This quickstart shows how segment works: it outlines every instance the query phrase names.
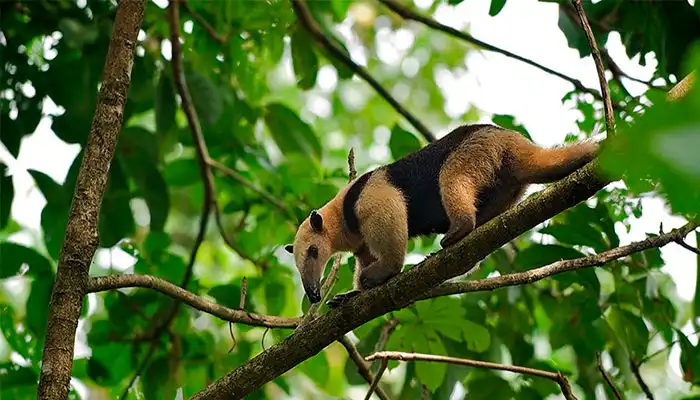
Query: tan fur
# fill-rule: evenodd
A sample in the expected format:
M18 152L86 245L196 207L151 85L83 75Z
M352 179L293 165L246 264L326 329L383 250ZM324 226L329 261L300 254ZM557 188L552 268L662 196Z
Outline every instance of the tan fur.
M401 271L407 247L408 237L408 227L407 212L403 195L399 190L389 184L384 170L378 169L370 178L360 196L355 210L358 218L362 223L360 227L361 236L369 254L364 254L367 261L373 261L369 264L359 264L355 274L355 287L361 290L375 286L396 275Z
M450 221L450 227L440 243L443 248L452 245L466 236L477 227L507 210L520 200L528 184L537 183L547 183L562 179L594 158L599 145L594 142L585 142L551 149L539 147L516 132L493 128L485 128L461 144L457 150L447 158L440 172L440 184L442 201ZM479 193L494 184L497 179L501 185L480 205L476 204ZM503 165L504 160L511 162L512 176L497 177L496 173Z

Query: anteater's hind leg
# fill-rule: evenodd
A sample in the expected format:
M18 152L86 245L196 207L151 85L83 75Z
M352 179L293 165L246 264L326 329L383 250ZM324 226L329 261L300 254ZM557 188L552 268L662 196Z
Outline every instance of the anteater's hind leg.
M443 172L440 177L440 182L442 202L450 222L448 229L440 243L443 248L447 247L457 242L466 236L475 228L476 220L476 203L477 189L471 178L463 173L456 176L450 176L450 172Z

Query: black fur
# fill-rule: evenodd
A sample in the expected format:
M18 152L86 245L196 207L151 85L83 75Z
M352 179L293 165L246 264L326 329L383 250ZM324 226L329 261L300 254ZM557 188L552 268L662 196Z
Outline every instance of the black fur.
M348 231L354 234L359 234L359 221L355 212L354 207L357 202L360 195L372 173L371 171L362 175L355 181L347 192L343 202L343 217L346 228Z
M446 159L459 145L476 131L489 125L466 125L455 129L445 136L414 153L408 155L386 166L387 174L391 184L398 188L406 198L408 210L408 231L409 237L445 233L449 227L449 220L442 203L439 184L439 177L440 171Z
M408 231L409 237L434 234L442 234L447 232L450 223L442 203L439 184L439 175L446 158L474 133L486 127L495 127L491 125L479 124L460 126L445 136L421 149L398 160L384 167L390 184L398 188L403 194L406 199L408 210ZM359 233L359 222L355 212L354 207L372 172L368 172L359 178L348 191L343 202L343 212L346 228L352 233ZM479 199L488 198L488 193L501 189L497 182L494 187L489 188L479 195ZM499 178L509 178L503 175L504 171L500 171Z

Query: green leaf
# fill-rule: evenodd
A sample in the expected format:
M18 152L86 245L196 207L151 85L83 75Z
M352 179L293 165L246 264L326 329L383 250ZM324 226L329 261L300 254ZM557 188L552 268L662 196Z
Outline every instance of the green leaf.
M631 355L634 359L639 359L645 354L649 340L649 332L643 320L626 309L615 307L610 307L607 318L608 322L619 340L628 348Z
M485 352L490 346L490 334L487 328L483 326L468 320L462 320L462 335L470 351L477 352Z
M110 175L100 211L99 221L98 219L99 230L100 246L107 248L114 246L122 239L130 236L135 230L135 223L130 204L131 196L124 169L121 163L117 162L113 162L110 171Z
M395 124L391 131L391 136L389 142L389 146L393 159L397 160L420 149L421 147L421 142L414 134L401 128L398 124Z
M676 328L676 332L678 336L681 349L680 362L681 369L683 372L683 381L690 382L695 385L700 384L700 347L696 346L693 346L685 334Z
M0 162L0 229L4 229L7 225L11 216L11 208L14 195L14 188L11 176L6 175L7 171L7 166Z
M286 106L280 103L274 103L266 105L265 121L269 130L280 149L284 153L294 153L313 158L318 161L321 157L322 151L321 145L316 135L313 131L310 125L300 119L296 113Z
M416 365L416 372L419 379L432 393L442 384L445 377L447 369L447 364L437 362L419 361L415 361ZM415 339L414 344L414 351L420 353L438 355L447 355L447 352L440 338L433 332L421 340Z
M240 284L229 284L225 285L221 285L213 287L209 290L208 295L214 297L218 305L219 304L230 308L237 309L240 304L241 288ZM247 308L250 312L250 309L247 304Z
M44 276L48 274L52 274L53 269L49 260L35 250L13 242L0 243L0 279L11 277L20 273L22 266L26 264L28 267L27 274L33 276Z
M197 162L194 158L179 158L167 164L164 171L165 179L170 187L177 188L188 186L200 182L199 166Z
M172 399L176 398L177 385L174 378L174 374L177 368L177 361L168 358L164 356L152 361L144 372L144 378L142 382L144 394L146 399L150 399L163 398Z
M24 386L33 386L37 385L38 375L34 369L27 367L22 367L12 363L4 363L0 365L0 389L7 390L5 389Z
M104 344L91 346L92 354L88 362L87 368L88 376L98 384L102 386L112 386L119 383L128 376L132 368L130 346L124 343L108 343Z
M155 116L156 130L159 135L165 135L175 124L175 118L177 107L175 93L170 74L165 71L162 71L158 81L155 106Z
M693 305L694 315L696 319L700 317L700 254L696 254L696 274L695 295L693 301ZM696 241L696 246L700 248L700 232L696 231L695 233Z
M506 0L491 0L489 11L489 15L493 17L495 17L503 8L505 6Z
M574 249L558 245L551 245L533 244L518 252L515 261L520 270L526 270L547 265L557 261L584 257L584 254Z
M322 351L306 360L296 367L321 388L325 388L330 377L328 361L326 351Z
M26 319L28 328L32 331L36 338L42 341L45 335L46 327L48 316L49 303L53 285L53 275L44 275L36 278L32 284L30 293L27 302L27 310L31 310L27 314ZM35 357L42 357L38 353Z
M541 233L551 235L561 243L572 245L588 246L599 252L607 250L607 244L603 238L600 231L589 225L585 224L563 224L553 223L539 231Z
M19 331L14 318L14 310L8 305L2 305L0 308L0 329L2 332L5 339L12 349L26 359L31 359L29 352L29 344L24 340L24 335Z
M215 123L221 116L223 108L223 99L218 87L212 83L210 79L198 72L187 68L185 72L187 83L195 110L201 123L211 125Z
M299 88L303 90L307 90L311 88L315 85L319 66L318 63L318 58L315 52L313 41L302 27L298 27L291 36L291 47L293 66Z
M498 126L518 132L531 141L533 140L526 128L520 124L515 123L515 118L510 115L501 114L497 114L491 117L494 124L498 125ZM493 7L494 2L498 2L502 1L503 4L505 4L505 0L492 0L491 6Z

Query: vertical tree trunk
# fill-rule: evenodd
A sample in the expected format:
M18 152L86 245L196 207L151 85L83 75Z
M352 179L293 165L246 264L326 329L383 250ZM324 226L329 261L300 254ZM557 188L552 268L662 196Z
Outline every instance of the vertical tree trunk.
M102 84L98 97L96 108L73 195L65 236L60 254L57 273L51 296L38 392L39 399L67 399L73 362L75 335L85 293L90 263L98 244L98 218L112 160L123 119L123 112L129 87L135 47L145 8L145 0L121 0L118 5L108 52L104 66Z

